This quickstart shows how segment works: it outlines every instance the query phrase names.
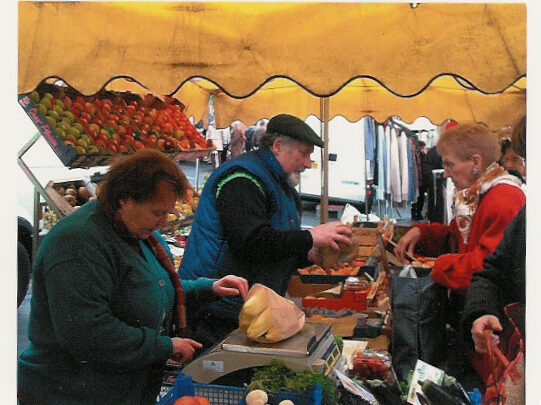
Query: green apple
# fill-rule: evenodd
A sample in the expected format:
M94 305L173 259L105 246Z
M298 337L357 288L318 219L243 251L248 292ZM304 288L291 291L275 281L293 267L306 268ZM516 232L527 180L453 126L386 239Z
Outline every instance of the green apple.
M92 138L91 140L90 136L85 133L82 134L80 139L84 141L89 145L92 145L93 143Z
M80 123L77 122L72 124L72 127L77 129L82 133L84 128L83 127Z
M56 121L53 117L49 116L46 116L45 118L49 125L53 128L57 127L56 126Z
M47 112L48 116L49 116L55 119L55 122L59 120L60 118L60 117L57 111L53 110L50 110Z
M62 116L67 119L70 123L74 121L75 119L75 117L71 111L63 111Z
M40 96L38 92L35 90L31 92L30 97L32 101L36 104L38 104L40 100Z
M86 154L86 151L84 147L80 146L75 146L75 149L78 154Z
M55 105L61 108L61 110L64 110L65 108L63 101L59 99L56 99L55 101Z
M50 110L51 108L51 104L50 99L43 97L41 101L39 102L42 104L46 107L47 110Z
M43 98L47 99L51 100L49 99L53 98L53 95L50 93L48 92L44 94L43 97Z
M94 145L90 145L87 150L88 153L91 154L98 154L99 152L98 148Z
M58 125L57 126L55 129L55 131L59 137L63 140L66 136L66 134L65 130Z
M40 102L39 104L38 102L38 110L44 115L48 114L47 113L47 108L44 104Z
M72 135L75 139L79 139L81 135L80 131L76 128L74 127L70 127L68 130L69 135Z
M71 122L65 120L65 116L57 125L59 127L65 130L66 132L70 130L68 129L71 128Z
M76 142L76 146L80 146L86 149L89 146L88 143L81 139L78 139Z
M54 110L60 115L58 116L62 115L63 111L64 111L62 107L61 107L57 104L54 105Z

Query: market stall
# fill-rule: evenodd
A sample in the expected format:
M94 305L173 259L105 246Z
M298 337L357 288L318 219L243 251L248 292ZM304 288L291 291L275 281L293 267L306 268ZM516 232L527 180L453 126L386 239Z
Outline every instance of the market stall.
M179 114L183 108L170 99L180 98L186 109L202 110L198 98L177 96L193 77L203 77L216 84L224 96L249 97L262 85L271 86L270 77L290 78L310 94L308 111L319 111L323 124L322 136L328 145L327 123L333 114L347 114L340 98L360 97L355 89L360 80L362 90L369 93L373 80L395 96L422 96L429 83L435 84L444 72L453 76L452 86L465 84L482 93L502 93L524 105L524 92L513 93L518 80L526 75L525 24L525 6L518 4L375 4L329 3L323 4L275 3L34 3L19 3L19 100L66 165L77 167L107 163L121 152L119 147L93 151L55 131L59 122L51 111L57 100L66 100L63 85L56 94L38 88L45 78L60 78L67 88L79 92L71 104L81 104L80 113L89 104L110 98L112 106L130 107L127 93L112 101L119 89L106 89L117 76L135 79L144 88L168 96L157 102ZM376 248L372 237L362 264L350 265L350 274L335 274L344 284L337 297L315 297L322 291L314 291L301 297L300 306L315 309L321 300L347 301L359 306L349 308L359 320L366 317L358 315L368 308L380 308L371 312L375 323L380 323L379 336L388 333L389 314L385 301L390 274L383 245ZM357 349L357 378L367 377L367 364L386 373L384 379L391 373L390 358ZM326 329L313 339L323 358L337 364L336 347ZM180 381L164 402L195 393L188 382L188 392L179 392ZM182 147L178 138L170 153L174 160L191 149ZM220 360L208 358L201 368L221 371ZM371 275L369 257L379 257L379 261ZM367 279L347 282L347 276L363 276ZM248 393L243 391L237 399L227 403L238 404ZM475 107L465 114L480 120ZM243 353L246 345L227 341ZM360 390L362 386L344 378L345 383ZM305 276L314 276L318 269L306 269ZM369 111L361 106L354 113L363 115ZM311 386L303 385L304 390L318 389L311 379ZM460 98L470 99L459 87ZM201 143L192 147L207 152ZM364 390L374 396L380 390ZM379 102L388 103L384 92ZM284 85L284 91L298 91ZM39 111L39 103L45 105L45 111ZM111 136L110 126L102 128ZM327 284L337 284L332 280L325 280ZM79 28L73 31L74 21Z

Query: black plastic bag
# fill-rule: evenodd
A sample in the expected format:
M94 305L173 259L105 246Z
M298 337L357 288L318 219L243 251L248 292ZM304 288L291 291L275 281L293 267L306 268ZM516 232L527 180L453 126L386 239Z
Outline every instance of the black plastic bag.
M391 306L392 320L391 347L392 363L399 380L407 380L408 372L413 369L418 359L437 367L445 360L447 350L446 327L447 288L434 282L430 276L430 269L420 269L416 268L417 278L409 277L401 277L397 274L393 275L391 281Z

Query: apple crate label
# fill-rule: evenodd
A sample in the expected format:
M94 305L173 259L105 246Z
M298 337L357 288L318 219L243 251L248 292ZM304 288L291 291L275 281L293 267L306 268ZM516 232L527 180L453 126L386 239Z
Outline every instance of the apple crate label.
M42 121L38 114L38 109L34 107L28 111L28 114L36 125L41 124L42 122Z
M218 373L223 373L224 371L224 362L222 361L214 361L204 360L203 363L203 369L206 371Z
M27 96L22 96L24 97L20 98L19 103L20 103L22 107L27 107L30 102L30 98Z
M56 139L52 133L50 126L46 124L42 124L44 125L41 125L42 132L47 138L52 146L55 147L57 146L57 142Z

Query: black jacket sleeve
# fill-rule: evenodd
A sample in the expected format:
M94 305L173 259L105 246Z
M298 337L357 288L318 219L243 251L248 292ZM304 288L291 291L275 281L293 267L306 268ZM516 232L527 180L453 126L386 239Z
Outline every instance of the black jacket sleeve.
M487 256L483 263L483 270L474 273L471 284L466 296L462 326L464 337L471 341L470 331L474 321L481 316L490 314L498 317L503 326L505 322L502 309L508 304L515 302L525 303L525 271L526 237L525 231L526 221L526 207L523 207L506 229L503 237L495 251Z
M228 242L232 252L239 260L251 262L278 262L287 258L296 257L300 266L306 264L306 256L312 245L312 237L309 231L297 230L277 230L271 227L270 222L273 208L272 203L265 193L251 180L243 177L238 177L227 182L221 189L217 199L217 211L224 229L224 237Z

